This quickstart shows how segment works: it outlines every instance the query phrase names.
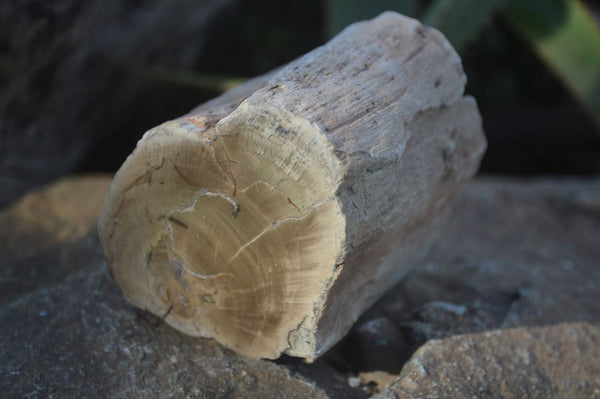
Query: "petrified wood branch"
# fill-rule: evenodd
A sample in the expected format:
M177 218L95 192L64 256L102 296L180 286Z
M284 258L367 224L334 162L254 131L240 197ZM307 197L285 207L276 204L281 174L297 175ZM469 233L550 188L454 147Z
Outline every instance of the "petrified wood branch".
M413 267L432 243L457 191L476 171L486 145L475 101L462 95L466 79L458 56L441 33L394 13L386 13L371 21L352 25L328 43L264 78L255 80L195 109L192 113L148 131L114 178L99 225L109 267L128 300L164 318L167 323L188 334L212 338L250 357L275 358L282 353L312 359L326 351L346 333L358 316Z

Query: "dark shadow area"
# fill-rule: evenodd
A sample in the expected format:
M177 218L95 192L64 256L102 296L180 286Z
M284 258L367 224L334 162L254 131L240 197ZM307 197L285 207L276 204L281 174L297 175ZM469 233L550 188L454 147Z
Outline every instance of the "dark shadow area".
M66 173L81 173L97 171L115 172L145 131L167 120L173 119L218 94L216 90L145 74L145 68L164 67L167 72L195 72L207 79L223 76L250 77L266 72L303 54L324 42L327 16L325 3L316 1L290 4L283 8L274 0L248 1L221 0L193 4L160 5L143 1L111 6L99 11L93 2L67 2L63 8L44 5L37 1L21 6L9 2L0 12L4 34L0 47L5 48L0 80L6 83L0 116L0 178L5 188L0 203L5 204L25 191ZM600 172L600 133L582 107L574 101L557 80L501 18L493 18L461 55L469 81L467 91L477 98L490 146L480 172L484 174L509 174L523 176L558 174L596 174ZM552 0L552 7L542 10L523 6L522 19L555 18L561 2Z
M488 148L480 169L480 173L525 176L567 174L591 175L600 173L600 131L589 114L576 102L555 77L530 50L528 46L499 18L494 18L476 42L470 44L461 56L468 79L466 92L476 98L482 115L484 128L488 142Z

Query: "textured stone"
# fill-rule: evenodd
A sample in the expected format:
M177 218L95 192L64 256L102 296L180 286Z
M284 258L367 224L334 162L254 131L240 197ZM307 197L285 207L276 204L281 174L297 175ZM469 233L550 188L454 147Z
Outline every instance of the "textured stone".
M63 398L148 397L321 397L361 399L383 389L380 398L545 397L600 397L600 345L600 286L598 232L600 228L600 179L519 181L503 179L481 179L468 186L429 258L369 311L350 334L363 333L367 325L376 337L378 324L389 334L400 334L416 352L407 364L403 355L396 364L372 362L367 368L380 370L366 372L367 366L356 353L370 350L344 341L311 365L292 358L275 362L246 360L212 341L180 335L156 317L131 307L122 297L116 285L108 278L97 237L89 232L95 212L85 212L79 207L92 204L101 180L77 179L78 184L61 182L2 212L0 228L3 242L18 241L9 231L46 232L22 242L37 256L21 259L19 268L6 260L7 245L0 246L2 253L1 273L33 265L40 276L30 288L17 292L0 307L0 387L3 397L58 397ZM43 252L47 241L62 254L65 269L57 267L56 252ZM71 195L59 196L51 193L78 193L80 205L69 211ZM391 369L402 369L400 377L386 389ZM16 279L3 280L3 293L20 284ZM44 228L40 223L44 221L61 228ZM58 200L34 201L30 198L62 198ZM377 341L369 340L360 345L376 345ZM64 204L52 212L50 204ZM30 217L35 213L49 218Z
M560 323L585 321L600 324L600 263L600 248L597 244L600 230L600 180L557 180L520 181L503 179L479 180L468 188L459 199L453 215L441 238L425 263L414 271L365 315L364 319L369 320L384 316L393 321L404 332L415 349L429 340L508 327L549 326ZM478 344L482 348L487 346L488 335L476 335ZM552 340L560 334L539 333L539 339ZM518 389L519 379L506 380L513 389ZM505 375L509 376L514 372L507 363L498 367L507 367ZM455 341L441 341L435 344L438 348ZM558 374L550 370L548 376L551 382ZM411 361L419 361L420 350ZM580 374L583 380L587 380L587 374ZM464 397L459 394L447 397ZM425 386L422 392L429 392Z
M102 252L99 247L96 231L96 225L106 193L111 180L110 175L98 175L62 179L45 188L30 193L9 207L0 211L0 257L2 264L0 271L0 305L8 302L27 292L43 286L48 286L60 282L69 274L86 266L90 259L90 253L94 253L94 259L102 259Z
M504 327L546 325L572 321L600 322L600 301L597 294L600 290L600 248L598 241L600 230L600 180L555 180L521 181L501 179L481 180L470 186L459 199L453 215L436 246L422 266L415 270L375 306L369 319L383 315L410 331L418 342L462 333L475 332Z
M0 238L4 244L0 249L2 260L2 300L0 311L0 389L3 397L107 398L184 397L226 398L273 398L282 395L291 398L326 398L325 393L300 377L294 377L286 367L263 361L252 361L234 354L213 341L187 337L166 326L161 319L136 309L125 300L107 273L103 255L96 231L96 222L111 178L107 176L87 176L61 180L43 189L31 193L0 213Z
M432 340L419 349L405 366L397 380L383 393L374 397L378 399L408 398L412 399L429 398L594 398L600 397L600 326L587 323L566 323L545 327L518 328L455 336L441 340Z

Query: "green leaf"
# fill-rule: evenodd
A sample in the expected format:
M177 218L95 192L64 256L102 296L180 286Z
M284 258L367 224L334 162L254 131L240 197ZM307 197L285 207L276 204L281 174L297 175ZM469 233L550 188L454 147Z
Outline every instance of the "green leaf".
M505 3L505 0L434 0L423 15L422 22L426 25L432 26L442 31L458 52L461 52L468 43L476 39L479 33L497 9Z
M572 94L576 97L593 116L596 122L600 126L600 29L587 7L580 0L511 0L505 10L504 15L509 23L519 35L527 41L542 60L558 77Z
M388 10L394 11L411 16L415 16L419 0L327 0L327 33L329 37L333 37L348 25L354 22L373 18L382 12Z
M137 65L129 65L128 68L131 72L145 77L152 80L161 81L166 83L215 92L220 94L229 90L245 82L247 79L242 77L214 74L206 74L182 70L159 67L152 67Z

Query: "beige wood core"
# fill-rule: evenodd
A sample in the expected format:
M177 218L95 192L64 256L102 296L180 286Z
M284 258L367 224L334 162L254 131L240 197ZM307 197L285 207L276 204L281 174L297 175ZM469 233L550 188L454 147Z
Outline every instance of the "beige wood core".
M277 357L284 351L296 356L310 357L315 349L314 337L301 331L312 330L323 301L322 294L326 289L341 253L344 240L345 223L335 194L342 171L339 161L331 155L331 145L319 131L307 121L277 108L256 108L244 103L237 110L210 129L190 135L198 129L198 120L169 122L147 133L115 178L114 186L125 187L119 192L111 191L106 208L116 210L102 222L109 230L108 253L120 253L119 257L108 259L114 277L132 302L157 314L167 314L166 321L189 334L218 338L220 342L252 357ZM120 224L131 226L128 230L116 228Z

